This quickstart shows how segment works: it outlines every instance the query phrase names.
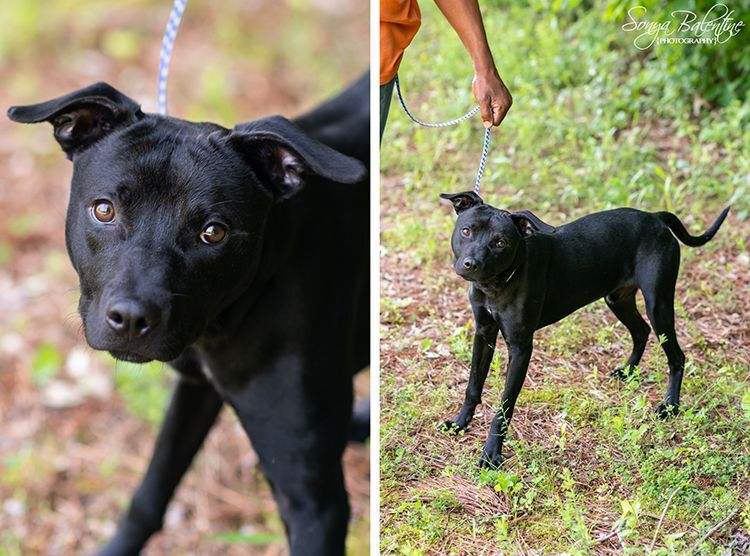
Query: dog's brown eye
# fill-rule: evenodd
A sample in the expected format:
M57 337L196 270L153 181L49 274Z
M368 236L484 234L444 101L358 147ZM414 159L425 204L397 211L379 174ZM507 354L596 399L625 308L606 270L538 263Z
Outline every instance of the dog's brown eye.
M461 235L468 238L471 234L471 232L470 228L466 227L461 229Z
M501 248L503 248L507 246L507 244L504 240L500 239L497 239L495 243L496 247Z
M113 221L115 217L115 210L113 205L110 201L102 200L96 200L92 206L91 211L93 218L102 223L109 223Z
M224 227L219 224L210 224L204 228L200 235L201 240L205 243L210 245L219 243L226 237L227 233Z

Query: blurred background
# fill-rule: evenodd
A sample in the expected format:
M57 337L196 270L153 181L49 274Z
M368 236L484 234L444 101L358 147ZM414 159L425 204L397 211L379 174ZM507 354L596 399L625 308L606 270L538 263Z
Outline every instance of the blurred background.
M693 234L702 233L726 205L733 208L717 236L700 250L684 247L676 294L677 334L687 358L680 416L662 423L652 415L667 386L667 362L653 334L644 359L627 385L608 378L630 353L631 337L601 300L536 334L532 363L511 424L502 469L478 471L475 466L503 388L507 355L501 339L473 425L458 439L435 433L440 422L457 414L468 379L473 327L465 283L451 269L450 235L456 218L451 206L440 205L438 194L472 189L482 148L483 130L478 116L452 128L424 129L409 121L394 98L381 147L381 330L380 545L382 554L420 555L575 554L750 554L750 211L750 1L724 1L745 28L722 45L659 45L640 51L622 28L630 8L641 4L649 11L639 19L661 23L676 9L694 10L699 21L716 2L712 0L480 0L489 41L500 73L515 101L500 129L494 129L480 193L487 203L509 210L528 209L555 226L589 213L620 206L676 212ZM404 57L398 77L410 111L426 122L457 118L473 107L471 60L432 1L422 1L423 25Z
M109 537L145 469L173 379L172 370L160 363L141 366L118 363L85 347L77 312L77 279L66 257L63 235L71 166L53 139L50 125L24 126L10 123L0 116L0 555L87 554ZM214 121L225 126L275 113L294 117L334 94L364 71L369 59L369 3L361 0L229 0L221 2L189 1L174 48L169 79L169 114L186 119ZM156 77L162 37L172 0L97 1L91 0L2 0L0 14L5 27L0 35L0 107L44 101L103 79L142 104L144 111L156 110ZM284 530L247 439L231 412L225 411L181 486L166 515L165 534L153 538L146 555L285 554ZM346 453L347 481L353 512L349 545L351 554L369 554L369 461L367 447L351 446ZM367 375L358 377L359 394L367 392Z

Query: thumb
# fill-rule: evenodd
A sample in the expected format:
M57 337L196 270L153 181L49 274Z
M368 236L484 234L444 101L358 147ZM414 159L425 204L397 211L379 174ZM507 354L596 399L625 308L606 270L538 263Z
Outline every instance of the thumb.
M492 113L493 113L489 97L484 96L479 102L481 118L482 118L484 127L488 128L493 125L493 118Z

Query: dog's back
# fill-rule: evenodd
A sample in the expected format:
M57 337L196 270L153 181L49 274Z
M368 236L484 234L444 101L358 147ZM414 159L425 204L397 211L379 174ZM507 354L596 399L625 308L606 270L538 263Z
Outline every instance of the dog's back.
M361 161L369 169L370 158L369 153L369 120L370 116L369 101L369 70L344 91L306 114L294 119L295 123L312 137L338 151Z
M541 246L546 258L544 262L548 271L547 291L550 298L557 300L556 309L546 320L554 322L569 312L624 288L639 287L646 281L652 281L655 273L663 272L664 265L676 274L680 257L678 238L689 245L701 245L714 235L726 215L725 211L703 236L690 236L675 215L665 212L647 212L629 208L619 208L588 215L558 227L553 234L542 234L531 239Z
M321 195L321 206L326 208L326 217L335 219L336 223L333 240L328 249L335 255L330 264L334 265L356 285L350 302L355 315L353 331L354 361L352 370L356 372L368 363L369 357L369 194L367 174L363 183L350 186L333 185L331 189ZM293 121L310 136L346 155L358 159L369 169L370 158L369 153L370 140L369 133L369 71L365 71L361 77L338 95ZM348 263L340 254L345 245L352 253Z

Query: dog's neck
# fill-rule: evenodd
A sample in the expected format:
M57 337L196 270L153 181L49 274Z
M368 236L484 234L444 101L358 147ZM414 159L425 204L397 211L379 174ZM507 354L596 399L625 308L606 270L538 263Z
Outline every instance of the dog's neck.
M267 286L281 273L285 271L300 243L306 212L305 203L296 198L274 206L270 211L263 233L263 240L255 271L248 279L241 290L234 295L226 298L222 306L211 320L204 336L208 338L219 336L223 338L231 336L231 332L241 326L247 314L253 311L260 295L267 290Z
M492 297L496 297L507 289L519 276L526 259L526 246L523 240L519 243L510 266L499 274L484 282L476 282L478 288L487 295Z

